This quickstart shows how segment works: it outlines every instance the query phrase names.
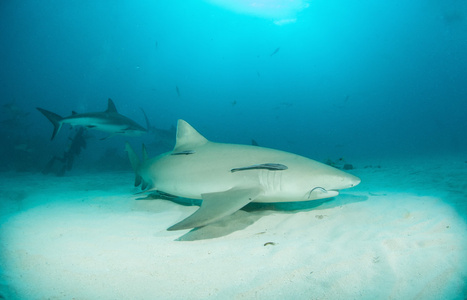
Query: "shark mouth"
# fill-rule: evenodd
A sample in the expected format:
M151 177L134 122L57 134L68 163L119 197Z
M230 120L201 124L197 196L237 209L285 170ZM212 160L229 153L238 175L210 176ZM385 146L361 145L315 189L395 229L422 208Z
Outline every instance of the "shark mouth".
M317 199L333 197L337 196L340 193L336 190L326 190L325 188L321 187L314 187L314 188L310 190L310 191L307 195L307 199Z

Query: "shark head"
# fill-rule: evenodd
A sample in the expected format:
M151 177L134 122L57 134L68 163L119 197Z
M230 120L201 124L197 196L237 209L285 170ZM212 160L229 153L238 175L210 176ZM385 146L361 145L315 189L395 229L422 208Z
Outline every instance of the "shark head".
M257 199L257 202L281 202L306 201L334 197L338 195L340 190L350 188L359 184L361 180L355 176L325 164L293 154L288 153L281 156L278 162L286 168L285 170L268 171L260 172L259 178L264 190L264 196Z
M143 127L135 122L127 118L126 123L125 123L114 125L116 124L111 124L111 125L107 131L108 131L114 134L120 134L130 136L140 136L146 133L147 133L147 129Z
M310 168L304 167L292 172L299 175L295 182L291 184L291 188L301 192L301 196L302 200L313 200L334 197L338 195L340 190L354 187L360 183L360 178L348 173L342 171L330 166L320 164L319 167ZM319 168L319 175L314 171Z

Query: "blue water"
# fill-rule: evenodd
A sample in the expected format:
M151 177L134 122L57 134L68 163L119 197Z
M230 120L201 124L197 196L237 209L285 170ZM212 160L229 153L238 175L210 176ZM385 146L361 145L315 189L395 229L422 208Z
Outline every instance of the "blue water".
M253 137L260 145L286 150L321 160L340 157L355 158L463 153L467 151L467 83L467 4L463 1L434 1L392 1L387 3L371 1L321 1L297 2L288 10L278 1L260 2L266 9L250 9L246 0L224 6L206 1L114 1L110 3L99 1L3 1L0 5L0 54L2 58L0 89L2 104L13 103L24 115L16 115L3 106L1 121L17 120L14 126L2 126L0 139L5 141L1 157L9 161L2 169L36 170L44 165L53 151L60 153L70 132L64 129L53 142L49 141L53 126L34 107L42 107L66 117L72 112L105 111L109 97L114 100L120 113L144 125L144 118L139 107L145 110L155 127L168 130L180 118L184 118L210 140L237 143L249 143ZM112 138L101 142L101 132L91 132L96 138L88 140L90 150L82 152L83 157L100 155L109 147L123 155L123 140L137 144L150 138ZM24 153L11 150L29 144L30 166L25 163ZM81 165L89 160L81 158Z
M172 149L177 119L184 119L211 141L250 144L253 139L262 146L293 152L317 160L349 163L359 170L366 166L389 167L388 161L433 160L435 168L410 170L402 174L426 175L414 184L427 194L447 196L443 200L453 205L464 218L467 214L465 198L467 155L467 2L460 0L331 1L231 0L191 1L181 0L133 1L14 1L0 1L0 173L30 172L43 179L41 172L54 155L63 155L76 131L65 125L51 142L53 126L35 107L40 107L68 117L73 110L79 113L104 111L111 97L120 113L145 126L144 111L157 131L139 137L113 136L94 130L88 130L85 135L87 144L65 176L115 170L132 171L124 150L126 140L139 150L145 143L151 156ZM441 179L436 170L446 157L455 157L455 167ZM362 185L371 180L362 178Z

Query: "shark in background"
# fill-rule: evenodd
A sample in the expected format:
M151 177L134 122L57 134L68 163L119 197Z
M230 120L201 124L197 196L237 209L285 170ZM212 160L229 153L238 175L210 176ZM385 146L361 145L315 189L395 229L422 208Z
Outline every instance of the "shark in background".
M41 153L42 148L40 139L36 139L35 135L31 134L33 126L30 112L23 109L23 103L13 98L13 100L0 106L0 141L1 139L0 156L9 158L0 165L0 170L30 171L36 169Z
M173 125L168 129L164 129L158 128L152 125L149 120L145 112L141 107L141 111L142 111L145 118L147 131L149 136L151 137L152 141L148 146L155 148L160 151L158 153L165 152L173 148L175 141L176 129Z
M6 131L14 132L17 134L20 132L26 133L32 125L29 120L30 113L23 110L17 103L14 98L12 101L1 106L1 113L2 117L0 123L1 130Z
M143 144L143 160L141 161L130 145L126 143L126 150L136 175L135 186L142 185L143 190L160 192L164 194L193 199L202 199L201 207L189 217L168 228L168 230L177 230L201 227L217 221L235 212L251 202L261 202L265 203L306 201L334 197L339 194L339 190L354 187L360 183L360 178L305 157L282 151L256 146L210 142L184 120L178 120L175 146L173 150L150 159Z
M28 116L29 114L29 112L25 112L20 108L16 102L16 99L14 99L10 102L2 105L2 109L4 113L10 115L11 118L24 118Z
M52 141L61 128L63 124L69 124L73 126L79 125L88 128L111 133L107 138L116 135L138 136L147 132L146 129L134 121L118 113L114 103L109 97L108 102L108 107L106 111L102 112L79 113L73 112L69 117L62 117L57 114L47 110L37 107L38 110L53 124L54 128L51 139Z

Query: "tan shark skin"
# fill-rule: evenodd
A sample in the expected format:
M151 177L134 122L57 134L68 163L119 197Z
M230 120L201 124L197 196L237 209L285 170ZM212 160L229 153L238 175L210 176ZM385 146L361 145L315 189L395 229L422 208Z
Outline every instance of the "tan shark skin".
M212 142L207 140L185 121L179 119L178 123L176 144L173 151L140 162L128 144L127 149L138 179L136 183L142 182L144 187L149 185L149 190L157 190L177 196L195 199L204 199L201 208L187 219L173 226L168 230L176 230L204 226L234 212L250 202L285 202L306 201L338 196L339 190L355 186L361 182L358 177L302 156L278 150L255 146ZM143 156L147 157L145 151Z

